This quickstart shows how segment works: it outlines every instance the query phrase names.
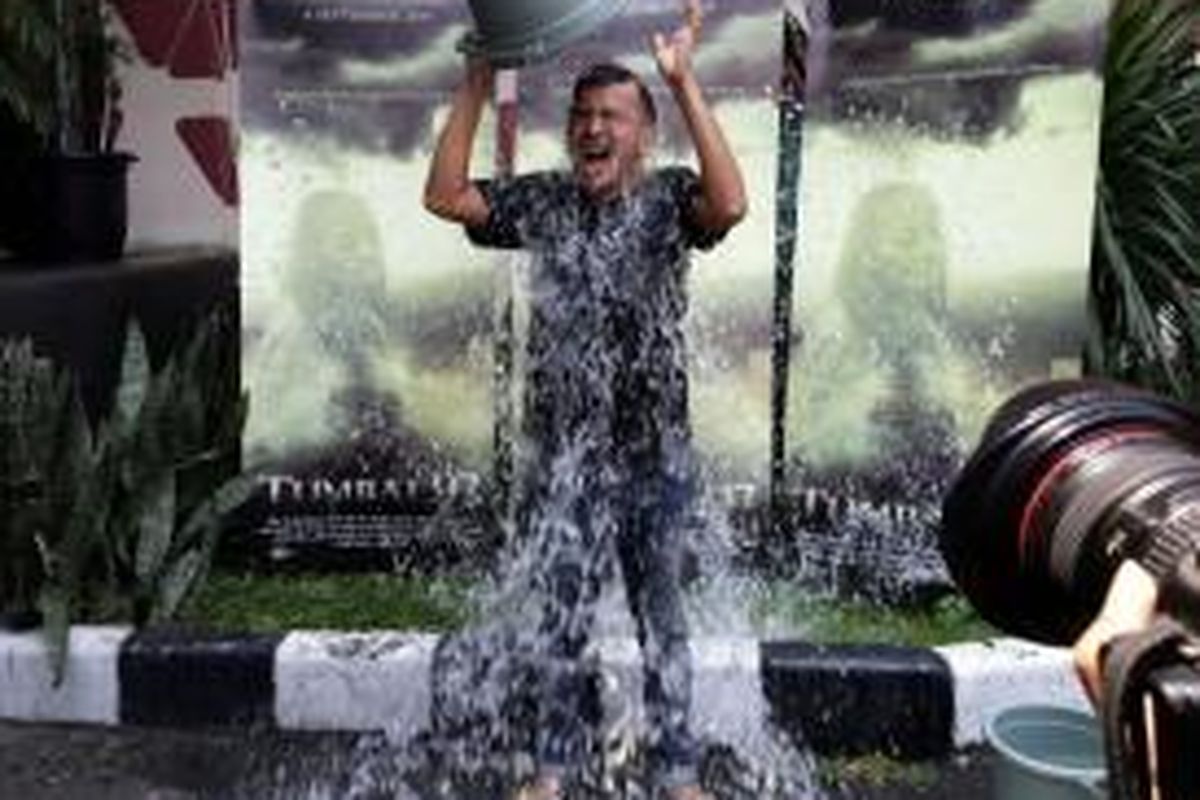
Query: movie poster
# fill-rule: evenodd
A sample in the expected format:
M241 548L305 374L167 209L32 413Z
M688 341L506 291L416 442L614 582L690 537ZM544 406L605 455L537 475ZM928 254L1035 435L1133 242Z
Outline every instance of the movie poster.
M439 557L454 562L495 545L514 461L508 450L519 427L524 306L521 256L475 249L457 227L433 218L420 205L426 169L464 61L456 46L472 27L467 0L247 0L241 11L240 165L242 185L243 374L252 401L245 439L246 463L262 480L252 514L256 535L279 559L316 550L329 560L373 552L435 568ZM777 101L783 36L779 0L731 0L709 6L695 67L745 172L753 208L747 219L715 250L694 259L690 276L690 374L692 423L711 495L754 494L765 487L769 431ZM695 163L690 144L649 52L649 35L681 24L678 0L631 0L616 18L551 62L498 76L497 104L482 123L473 162L478 175L567 166L563 135L572 77L592 61L617 59L647 78L661 111L655 163Z
M1100 68L1109 3L1092 0L946 0L810 0L801 4L808 29L799 224L785 413L787 456L780 524L812 584L840 591L886 597L917 594L945 578L935 543L941 497L991 412L1019 386L1080 372L1102 96Z

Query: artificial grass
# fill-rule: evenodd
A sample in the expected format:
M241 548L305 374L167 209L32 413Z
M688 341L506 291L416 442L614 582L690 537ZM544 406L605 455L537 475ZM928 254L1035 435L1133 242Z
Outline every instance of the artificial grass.
M370 630L375 629L398 629L443 632L459 629L472 619L471 582L465 578L404 577L379 574L333 574L262 575L215 572L185 610L181 622L220 632L276 632L298 629ZM961 597L949 596L926 608L896 608L871 604L811 598L785 583L766 586L752 603L751 616L765 637L801 638L824 643L874 642L918 646L931 646L997 635L995 630L980 620Z
M835 644L875 643L929 647L994 637L1000 633L981 619L961 595L948 595L928 605L911 607L898 607L860 601L814 598L784 584L775 586L756 605L756 618L769 635L774 631L795 632L803 638L817 642Z
M470 618L469 583L462 579L402 577L376 574L358 575L259 575L216 572L188 605L181 619L184 623L220 632L276 632L298 629L370 630L375 629L398 629L443 632L459 628Z

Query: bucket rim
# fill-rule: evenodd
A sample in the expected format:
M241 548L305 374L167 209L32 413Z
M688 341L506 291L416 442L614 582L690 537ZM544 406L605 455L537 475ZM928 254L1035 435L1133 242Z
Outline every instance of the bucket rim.
M1019 714L1034 712L1048 712L1065 717L1064 722L1076 721L1091 725L1096 723L1095 717L1076 708L1046 704L1029 704L1008 707L991 717L985 725L986 740L999 754L1036 774L1084 784L1091 789L1104 783L1107 773L1106 766L1090 767L1052 766L1034 759L1011 746L997 731L997 726L1010 718Z
M555 21L519 40L490 37L476 27L466 33L458 43L458 49L469 55L484 58L501 68L514 68L532 65L566 49L574 41L605 24L622 13L631 0L593 0L565 17Z

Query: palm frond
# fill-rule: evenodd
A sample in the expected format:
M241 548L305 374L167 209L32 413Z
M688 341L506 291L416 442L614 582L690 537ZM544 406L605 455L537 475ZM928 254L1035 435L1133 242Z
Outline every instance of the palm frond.
M1200 7L1190 0L1119 0L1113 15L1108 52L1093 265L1089 359L1092 370L1153 388L1192 401L1200 401L1200 312L1196 303L1200 295L1200 69L1195 64L1192 33L1200 23Z

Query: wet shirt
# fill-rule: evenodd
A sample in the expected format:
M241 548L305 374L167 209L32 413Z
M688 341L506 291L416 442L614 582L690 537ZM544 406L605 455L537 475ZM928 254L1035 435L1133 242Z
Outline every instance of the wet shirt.
M710 249L723 235L699 228L691 218L700 183L694 171L678 167L652 171L635 190L617 199L597 203L584 195L569 172L543 172L477 183L491 210L487 223L467 230L473 243L490 247L524 249L530 252L530 317L526 349L524 427L537 459L578 446L611 462L682 475L688 470L687 373L683 321L687 308L686 278L691 248Z

